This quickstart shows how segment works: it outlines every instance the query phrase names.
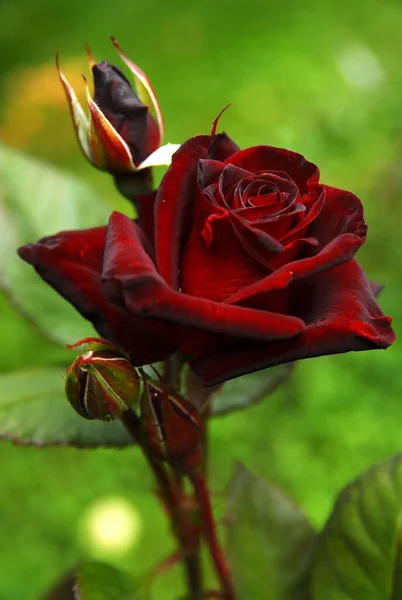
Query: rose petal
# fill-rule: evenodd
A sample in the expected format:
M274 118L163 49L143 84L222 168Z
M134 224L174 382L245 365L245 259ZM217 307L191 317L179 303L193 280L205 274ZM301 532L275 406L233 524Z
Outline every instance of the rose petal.
M271 262L272 254L276 255L284 250L284 246L271 235L258 228L252 226L232 212L229 214L235 233L246 252L262 265L268 269L272 269Z
M329 271L326 271L317 276L315 282L315 302L306 329L294 338L278 342L245 344L241 342L236 346L232 345L229 350L196 359L189 363L201 378L203 385L215 385L231 378L283 363L310 357L370 349L385 348L394 342L395 335L391 327L391 319L383 315L373 295L371 287L358 263L353 259Z
M243 302L259 294L286 287L293 281L315 274L347 261L352 258L360 246L364 243L367 231L367 227L364 221L362 205L358 198L351 193L326 186L316 186L316 190L322 189L325 193L325 197L321 195L312 210L315 217L308 229L308 237L318 240L318 253L313 256L287 263L267 277L244 289L225 301L237 303Z
M306 212L306 216L299 221L294 227L287 230L286 234L279 238L282 243L286 245L298 239L302 235L304 234L307 228L318 216L321 212L325 202L326 197L325 193L324 186L317 186L316 192L312 192L311 196L316 193L317 195L316 199L311 201L310 205L310 209ZM308 201L305 196L303 200L308 206ZM335 237L342 231L335 233L334 237Z
M26 245L19 249L19 255L36 269L40 276L79 311L83 316L91 322L99 334L127 351L132 359L137 363L152 362L166 358L175 349L149 331L148 323L112 306L107 300L104 293L100 275L101 273L103 252L106 236L106 226L86 230L62 232L54 236L47 237L34 244Z
M112 42L120 56L134 76L137 94L142 102L149 107L150 112L157 122L159 131L159 139L158 146L164 136L164 123L162 114L156 94L150 81L146 74L122 51L116 39L112 36L109 36Z
M299 238L287 244L282 253L273 258L272 264L275 269L278 269L284 265L289 263L290 261L294 261L299 256L301 252L304 252L304 256L310 250L315 250L318 246L318 242L315 238L309 237L307 238Z
M180 336L180 326L199 328L204 331L219 332L254 339L272 339L292 337L304 328L303 320L293 317L210 301L178 292L167 286L144 249L139 236L140 230L127 216L114 212L110 219L104 258L104 267L102 275L109 297L120 305L122 301L134 314L152 320L165 321L167 328L171 322L178 327L173 329L176 338Z
M84 77L87 101L90 111L90 125L89 142L93 160L93 164L100 169L110 170L117 173L121 172L134 171L135 167L131 154L130 149L127 144L121 136L115 129L94 101L90 95L86 79Z
M367 231L367 226L364 219L363 211L363 207L360 200L353 194L347 191L324 185L319 187L314 184L311 188L312 192L320 188L325 192L325 200L321 210L312 223L308 231L309 235L318 239L321 248L337 236L347 232L353 233L361 238L365 238Z
M201 159L198 164L198 170L197 181L200 189L204 190L211 184L217 182L222 171L225 167L224 163L220 161L215 160L211 159Z
M281 245L282 249L286 246L282 241L283 233L291 228L292 223L298 220L302 220L305 212L305 208L303 204L295 203L285 211L277 215L268 216L266 219L261 219L259 222L250 224L254 230L259 230L271 236L277 241L278 247ZM303 229L300 234L304 233Z
M240 181L246 178L250 177L251 173L241 168L229 164L225 166L219 178L219 192L223 203L227 205L227 197L228 193L232 187Z
M152 246L154 245L154 208L156 196L156 190L146 194L139 194L135 195L135 205L137 212L137 217L136 221L141 229L143 230Z
M196 206L193 219L194 225L181 253L180 272L180 288L184 293L217 301L221 301L243 288L266 276L269 271L258 263L244 248L234 230L231 216L228 211L212 205L201 193Z
M192 212L196 198L198 168L199 160L204 159L223 160L238 148L226 134L220 134L215 136L198 136L190 139L181 146L173 156L172 163L162 180L159 188L155 205L155 238L157 266L161 275L171 287L178 289L179 281L179 258L181 246L189 230L192 220Z
M235 303L242 303L255 296L272 290L283 289L287 287L291 282L319 273L324 270L329 269L351 259L359 248L363 243L365 238L361 238L353 234L343 234L330 243L316 255L308 258L296 260L281 267L265 278L242 290L226 300L226 302Z
M285 149L268 146L256 146L241 151L233 155L224 162L232 164L253 172L283 171L291 177L302 193L306 192L310 183L319 182L319 171L316 165L307 161L302 155Z
M250 206L246 208L242 208L236 211L238 215L251 224L257 226L260 224L263 228L264 223L266 222L270 223L286 212L286 216L289 214L285 211L291 210L293 214L305 211L305 206L298 202L293 202L292 199L287 198L279 202L275 202L275 204L268 204L265 206Z
M208 158L208 148L210 141L209 136L197 136L184 143L174 155L171 165L165 174L160 184L155 204L155 237L156 257L158 269L167 284L177 289L179 284L179 256L182 243L191 223L191 213L194 207L195 195L194 191L196 183L198 163L201 158Z
M210 158L220 161L224 161L234 154L239 152L240 148L235 143L226 133L221 133L214 136L212 136L212 140L209 149L209 154Z

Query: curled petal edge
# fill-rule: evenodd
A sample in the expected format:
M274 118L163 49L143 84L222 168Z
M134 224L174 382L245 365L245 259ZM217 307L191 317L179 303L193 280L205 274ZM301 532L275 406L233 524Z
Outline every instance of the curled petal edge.
M370 349L385 349L395 341L396 337L391 327L391 318L383 315L375 300L371 286L358 262L353 259L335 268L339 270L337 276L330 272L318 276L326 292L323 304L317 307L315 316L300 335L290 340L278 340L272 343L250 343L232 348L201 355L190 361L190 366L197 372L205 386L216 385L223 381L256 371L292 361L319 356ZM348 284L343 288L345 278Z
M129 59L127 55L123 52L114 36L109 36L119 55L134 76L136 90L139 98L145 105L149 106L150 112L157 122L160 134L160 140L162 141L164 134L164 123L162 114L156 94L150 81L145 73L133 62Z

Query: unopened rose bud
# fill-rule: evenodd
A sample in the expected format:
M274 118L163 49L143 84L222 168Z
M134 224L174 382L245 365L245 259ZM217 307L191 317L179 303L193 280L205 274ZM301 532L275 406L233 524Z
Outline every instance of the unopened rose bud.
M65 382L65 389L68 400L78 414L87 419L113 420L120 417L138 399L140 391L140 377L126 355L117 348L105 340L93 338L87 338L70 347L74 348L83 344L87 345L88 351L78 356L67 370Z
M134 78L135 92L126 77L119 68L111 64L106 60L96 64L89 50L88 55L94 82L94 98L90 95L85 76L86 96L89 112L88 117L81 106L73 89L61 70L57 56L57 67L60 79L66 94L80 146L85 156L95 167L116 175L134 172L153 166L170 164L172 155L179 145L168 144L161 147L164 130L162 114L153 88L148 78L122 51L115 40L111 38L113 43L122 59L130 70Z
M160 146L161 132L155 119L145 104L135 94L129 81L118 67L110 64L106 59L100 63L93 65L92 70L94 81L94 101L116 131L126 143L130 151L134 164L139 164Z
M197 410L187 401L177 395L173 395L162 385L157 385L153 382L146 381L141 400L142 420L147 443L155 456L170 463L173 467L183 472L189 472L198 466L202 459L201 447L202 429L202 420Z

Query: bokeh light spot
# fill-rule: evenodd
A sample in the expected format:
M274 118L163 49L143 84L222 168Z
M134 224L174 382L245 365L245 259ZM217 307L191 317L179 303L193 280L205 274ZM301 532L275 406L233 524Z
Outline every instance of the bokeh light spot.
M378 87L384 82L385 76L384 71L379 58L371 49L366 46L360 45L354 45L343 50L336 58L336 63L339 71L344 80L351 86L364 91L369 91Z
M126 553L137 543L141 533L142 525L140 515L135 506L124 498L117 496L111 497L103 497L90 506L84 518L83 527L84 539L85 543L89 548L92 554L98 555L119 553L120 554Z

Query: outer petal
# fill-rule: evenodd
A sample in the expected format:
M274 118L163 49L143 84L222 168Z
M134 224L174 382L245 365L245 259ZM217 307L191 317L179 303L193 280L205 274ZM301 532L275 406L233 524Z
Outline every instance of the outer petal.
M225 167L225 164L221 161L210 159L201 159L198 164L198 171L197 182L200 188L205 194L205 189L211 184L218 185L217 183L220 175Z
M234 154L241 150L239 147L225 132L212 136L211 137L212 141L209 150L209 158L220 161L224 161Z
M177 289L179 285L179 256L182 243L191 223L191 216L196 197L195 192L198 163L201 158L208 158L208 149L210 142L210 136L198 136L186 141L173 156L172 164L164 176L159 187L155 205L155 236L156 258L159 272L169 285Z
M296 260L287 264L273 272L271 275L240 291L226 300L226 302L235 303L243 303L257 295L266 293L275 290L287 288L291 283L318 273L350 260L364 241L364 238L360 238L353 234L343 234L331 242L317 255L304 259Z
M143 103L148 106L151 113L156 120L157 121L160 133L160 143L164 136L164 123L162 113L155 92L151 83L146 74L134 63L127 56L121 49L115 38L111 35L111 40L122 59L134 76L135 83L138 96Z
M80 147L86 158L92 163L93 161L92 153L90 148L88 139L89 133L89 120L85 114L80 104L72 87L64 75L59 64L59 56L57 53L56 58L56 63L58 74L66 95L68 103L74 126Z
M303 320L294 317L215 302L181 293L169 287L158 273L151 259L147 254L141 242L139 228L126 216L119 213L113 213L110 219L104 258L103 279L110 298L119 305L123 304L136 315L159 321L165 321L167 328L170 323L180 326L198 328L204 331L224 333L254 339L281 339L294 336L304 328ZM176 338L180 335L179 328L174 334Z
M267 146L256 146L241 151L227 159L225 162L242 167L242 168L253 172L266 171L284 171L293 179L302 193L306 192L310 183L319 182L319 171L315 164L309 162L300 154L284 149Z
M40 276L67 300L87 319L91 322L100 335L125 349L133 360L138 363L153 362L167 357L174 348L156 336L146 320L138 319L126 312L117 309L109 303L104 293L101 280L102 259L106 236L106 226L86 230L62 232L57 235L44 238L37 243L28 245L19 249L19 253L22 258L35 267Z
M315 184L311 186L311 190L318 191L321 189L325 194L325 198L323 206L320 212L311 224L308 233L319 240L320 248L324 247L330 241L340 234L348 232L353 233L364 240L367 233L367 226L364 219L363 208L361 202L355 195L350 192L324 185L317 186Z
M135 167L130 150L127 144L108 120L92 98L86 84L86 94L91 116L89 140L92 156L93 164L100 169L106 169L116 173L121 172L134 171Z
M371 287L363 271L356 261L353 259L317 276L315 280L315 289L314 302L306 329L292 339L268 343L248 344L240 343L220 353L202 357L192 361L191 365L200 376L204 385L214 385L231 378L279 364L310 357L370 349L385 348L394 342L395 335L391 327L391 319L383 315L374 297Z
M159 188L155 206L155 237L156 257L158 270L169 286L178 289L179 285L179 257L182 244L191 226L192 215L198 191L197 180L199 159L224 160L239 148L226 134L219 134L215 136L196 136L185 142L173 155L172 163L162 180Z

